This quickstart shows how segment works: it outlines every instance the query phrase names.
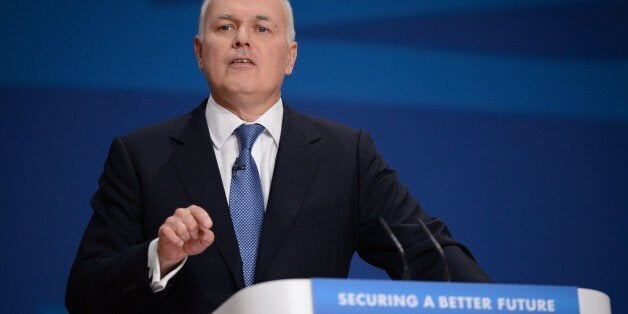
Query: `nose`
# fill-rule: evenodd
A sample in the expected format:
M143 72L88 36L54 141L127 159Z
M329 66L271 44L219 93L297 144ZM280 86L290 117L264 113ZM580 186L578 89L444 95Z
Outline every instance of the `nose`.
M237 31L236 35L234 39L233 46L234 48L238 48L246 46L250 48L250 42L248 32L245 27L240 27Z

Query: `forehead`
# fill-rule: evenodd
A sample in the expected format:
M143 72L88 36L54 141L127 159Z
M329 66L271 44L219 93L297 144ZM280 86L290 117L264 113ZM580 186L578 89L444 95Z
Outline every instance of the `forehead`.
M211 20L223 16L229 16L235 19L258 19L258 17L263 16L276 23L286 23L286 12L283 4L283 0L212 0L206 12L206 19Z

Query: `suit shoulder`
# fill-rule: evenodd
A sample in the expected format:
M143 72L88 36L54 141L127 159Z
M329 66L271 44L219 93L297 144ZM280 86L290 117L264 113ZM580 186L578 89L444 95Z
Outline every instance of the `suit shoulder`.
M143 127L122 136L121 139L130 146L135 146L141 143L153 143L156 141L166 140L174 133L184 125L188 123L192 117L193 112L191 112L186 114L171 118L167 120Z
M355 137L359 136L360 130L353 128L339 122L311 115L293 112L295 119L294 117L296 123L306 126L323 134L324 135L330 135L355 138Z

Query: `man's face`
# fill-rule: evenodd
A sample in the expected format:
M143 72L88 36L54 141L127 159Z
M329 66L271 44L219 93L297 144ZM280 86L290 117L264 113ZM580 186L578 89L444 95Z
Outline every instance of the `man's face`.
M297 43L287 43L287 16L281 0L212 0L207 11L202 38L195 37L195 51L200 69L204 72L213 96L219 99L250 99L264 102L277 101L284 76L291 74L297 54Z

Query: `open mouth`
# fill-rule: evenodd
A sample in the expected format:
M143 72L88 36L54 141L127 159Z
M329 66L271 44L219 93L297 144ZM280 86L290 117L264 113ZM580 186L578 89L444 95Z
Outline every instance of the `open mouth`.
M231 64L242 65L254 65L254 64L250 59L244 58L237 58L233 60Z

